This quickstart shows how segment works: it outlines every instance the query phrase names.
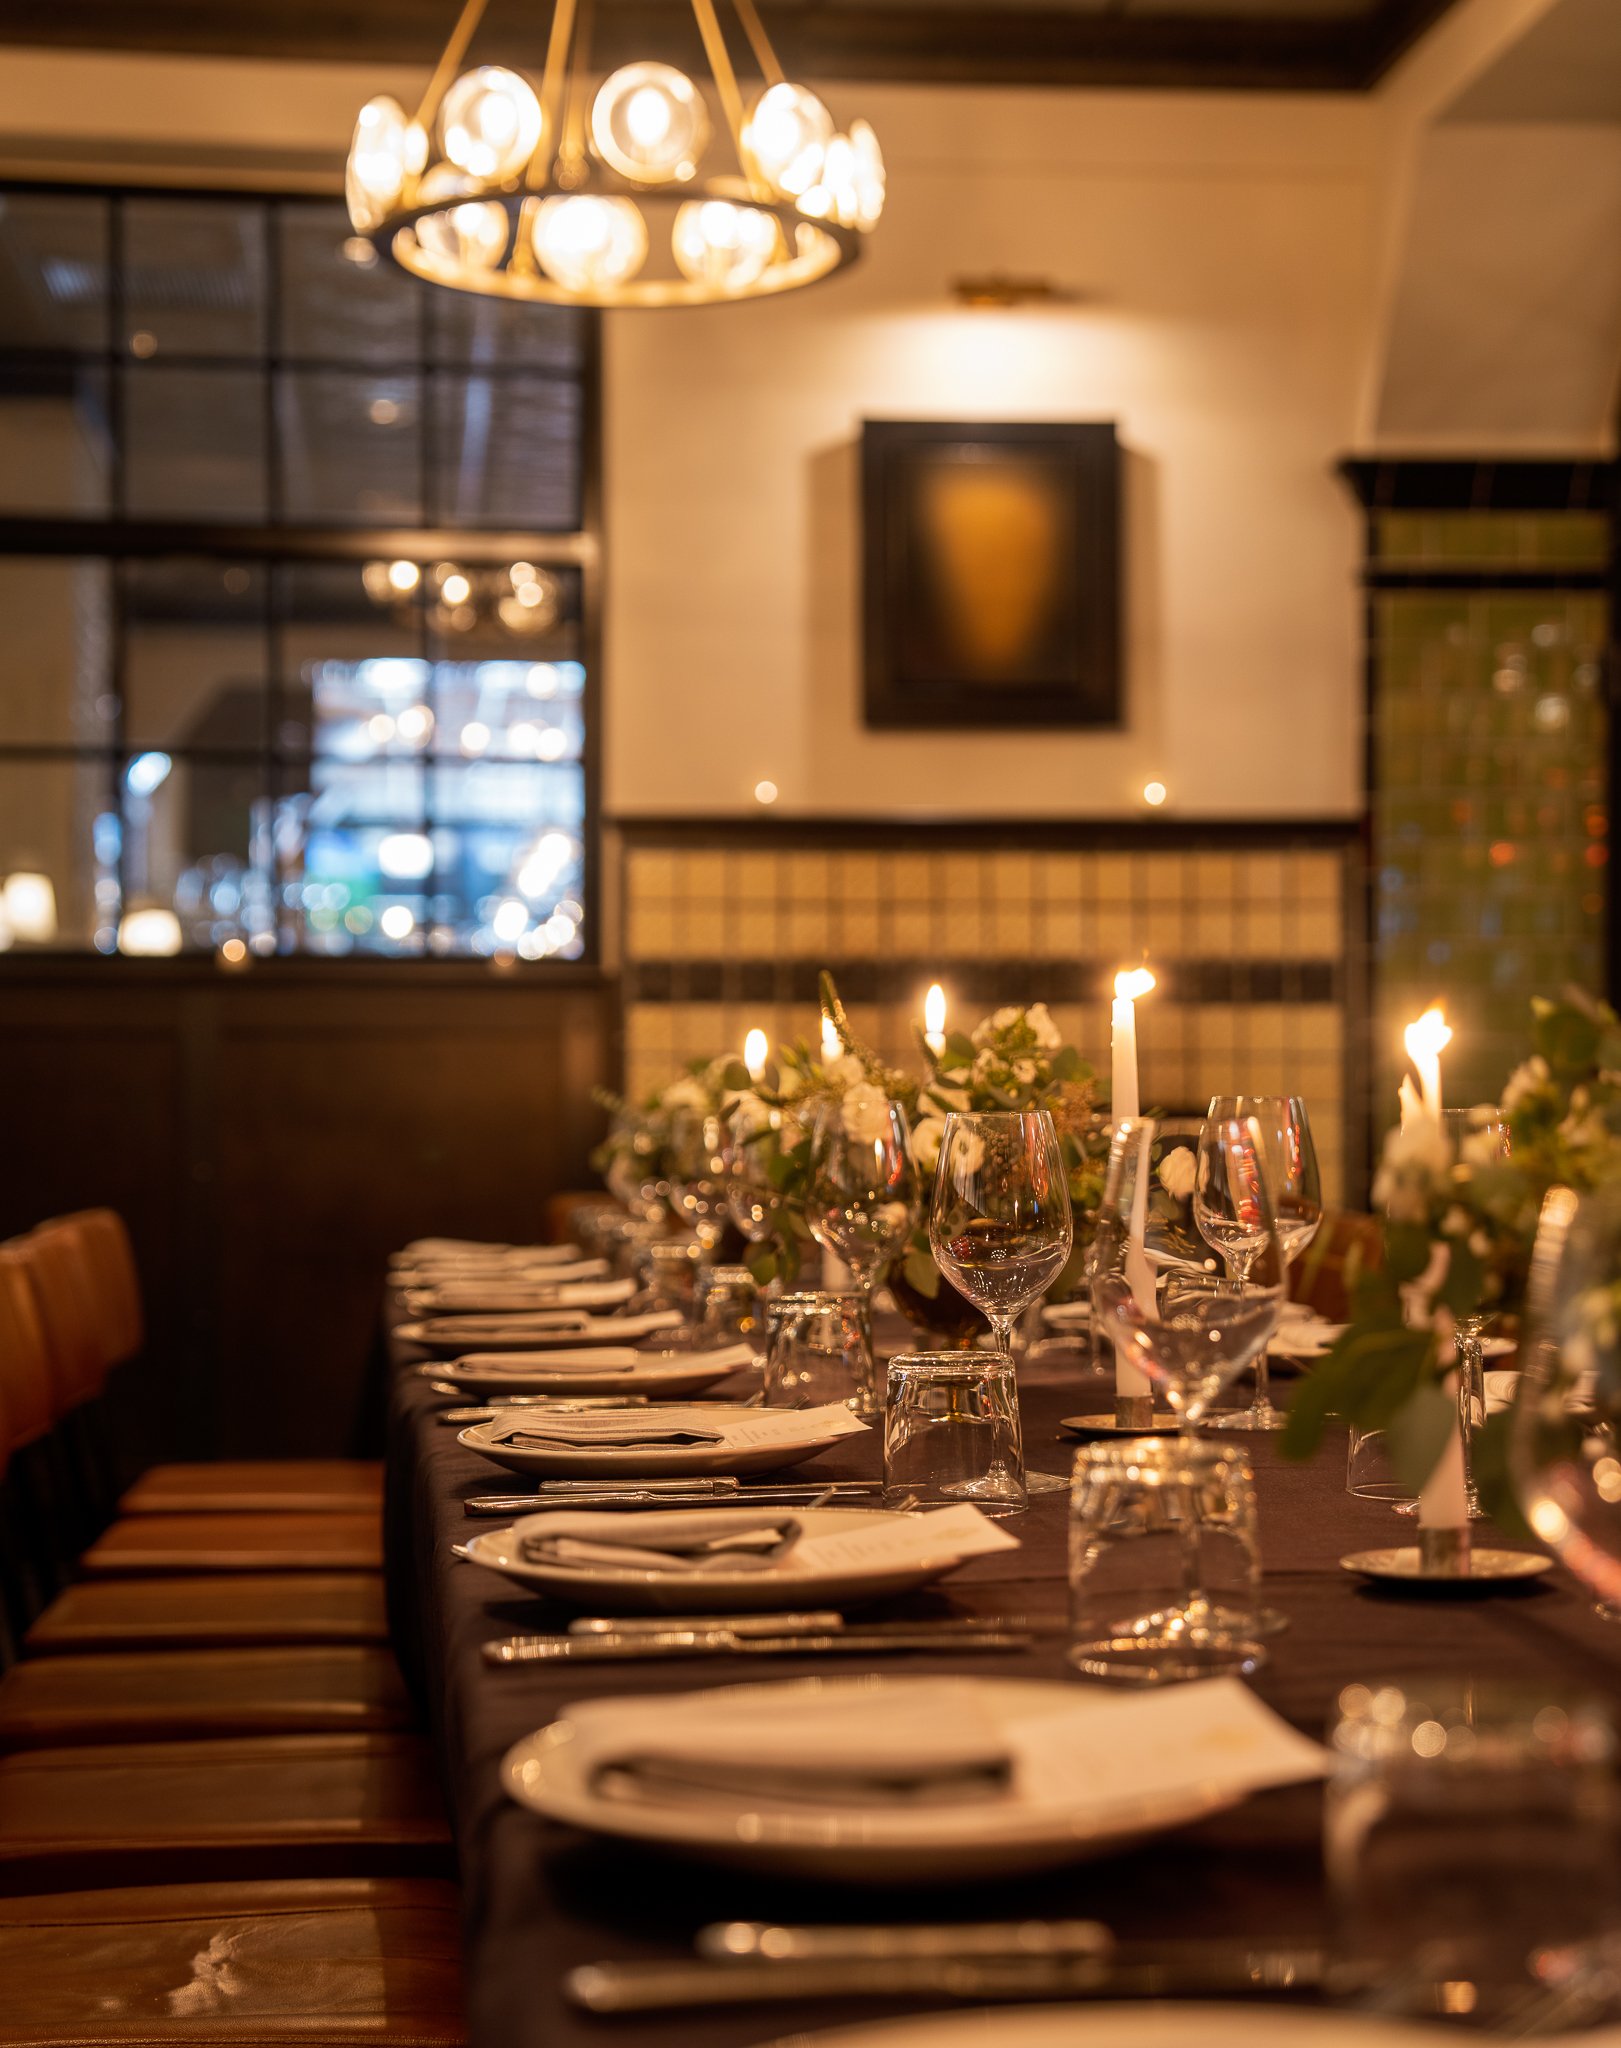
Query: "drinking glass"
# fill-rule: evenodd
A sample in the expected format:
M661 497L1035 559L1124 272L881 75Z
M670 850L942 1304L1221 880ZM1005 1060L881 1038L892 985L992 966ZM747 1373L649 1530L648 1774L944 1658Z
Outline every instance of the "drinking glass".
M1069 1662L1090 1677L1137 1684L1173 1682L1234 1672L1247 1675L1265 1662L1256 1499L1250 1461L1240 1447L1192 1438L1143 1438L1089 1445L1075 1455L1071 1493L1069 1560L1071 1611Z
M1533 1250L1519 1382L1511 1420L1509 1454L1514 1487L1532 1529L1595 1595L1605 1618L1621 1619L1621 1295L1621 1186L1613 1184L1579 1197L1567 1187L1554 1187L1544 1200Z
M726 1265L701 1269L696 1276L694 1288L695 1319L702 1342L718 1346L735 1341L747 1341L758 1354L762 1350L763 1320L757 1284L747 1267Z
M1206 1122L1213 1131L1236 1119L1253 1118L1261 1136L1263 1165L1272 1202L1275 1229L1286 1266L1294 1263L1316 1236L1322 1217L1320 1173L1305 1104L1301 1097L1219 1096L1211 1099ZM1230 1245L1219 1234L1234 1221L1203 1203L1196 1192L1195 1212L1201 1232L1227 1259L1229 1275L1242 1289L1261 1240L1240 1233ZM1281 1430L1285 1420L1270 1402L1268 1354L1264 1348L1255 1362L1255 1395L1250 1407L1239 1412L1206 1418L1210 1428L1261 1431Z
M627 1305L627 1313L638 1314L677 1311L687 1320L693 1315L695 1297L695 1277L703 1255L702 1246L693 1240L661 1239L644 1244L636 1253L636 1268L642 1284Z
M814 1126L810 1164L811 1201L807 1219L815 1239L842 1259L857 1292L869 1297L893 1254L904 1242L914 1224L917 1190L905 1115L899 1103L887 1099L868 1117L845 1101L834 1100L823 1105Z
M1456 1320L1454 1346L1459 1378L1460 1424L1464 1458L1466 1501L1471 1520L1485 1518L1473 1469L1473 1437L1485 1420L1484 1363L1482 1341L1489 1316L1480 1314L1458 1316ZM1510 1156L1510 1133L1506 1122L1491 1105L1442 1111L1441 1124L1455 1161L1463 1161L1474 1167L1505 1163Z
M951 1352L900 1354L891 1359L888 1370L884 1447L884 1500L892 1506L912 1495L923 1508L971 1503L992 1517L1018 1512L1027 1505L1021 1425L1012 1361L1004 1354Z
M765 1313L764 1403L772 1407L811 1407L844 1401L859 1415L876 1413L871 1350L867 1340L862 1298L854 1293L819 1290L782 1295L766 1303Z
M1260 1132L1253 1120L1138 1119L1117 1124L1088 1268L1095 1315L1105 1331L1165 1397L1185 1433L1194 1430L1226 1384L1254 1362L1276 1329L1284 1297L1284 1263L1262 1165ZM1194 1219L1195 1188L1200 1188L1207 1210L1232 1217L1242 1210L1245 1230L1259 1240L1247 1253L1248 1284L1242 1293L1222 1275ZM1210 1130L1206 1177L1201 1185L1201 1139Z
M1614 1943L1621 1930L1621 1882L1613 1725L1597 1702L1552 1696L1543 1689L1443 1678L1345 1687L1328 1737L1334 1760L1324 1808L1324 1855L1331 1917L1331 1990L1388 2014L1459 2017L1516 2035L1555 2030L1537 2023L1539 2013L1563 2026L1600 2017L1617 1990Z
M677 1218L689 1225L707 1257L718 1244L725 1229L726 1173L723 1130L719 1116L702 1114L695 1110L678 1110L672 1119L668 1143L670 1170L670 1205Z

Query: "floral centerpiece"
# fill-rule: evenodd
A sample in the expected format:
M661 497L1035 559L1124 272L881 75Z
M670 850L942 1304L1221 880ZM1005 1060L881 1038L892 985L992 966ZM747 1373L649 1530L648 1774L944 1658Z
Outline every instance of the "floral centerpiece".
M1048 1110L1052 1114L1064 1154L1076 1227L1076 1251L1049 1293L1063 1300L1079 1286L1089 1223L1101 1200L1108 1150L1108 1130L1099 1110L1095 1072L1062 1037L1043 1003L1026 1006L1004 1006L982 1020L970 1034L952 1033L937 1052L919 1037L928 1070L918 1092L912 1132L913 1158L924 1181L934 1174L949 1112ZM983 1316L945 1281L933 1259L924 1213L890 1279L890 1288L907 1319L934 1339L968 1342L988 1327Z
M599 1087L592 1097L611 1114L609 1132L591 1154L591 1162L616 1198L629 1207L646 1206L657 1199L654 1191L669 1180L672 1142L678 1118L688 1114L704 1117L720 1113L728 1100L727 1077L734 1063L728 1056L694 1060L663 1085L634 1102Z
M1386 1429L1396 1476L1415 1494L1429 1478L1448 1440L1456 1409L1444 1383L1454 1363L1454 1338L1462 1319L1518 1316L1523 1312L1533 1244L1543 1197L1558 1184L1583 1193L1621 1178L1621 1022L1610 1007L1576 991L1532 1004L1530 1056L1512 1074L1496 1110L1510 1140L1506 1158L1495 1133L1465 1139L1455 1150L1431 1118L1417 1117L1389 1134L1374 1188L1375 1205L1385 1214L1382 1268L1356 1279L1351 1322L1325 1360L1300 1384L1282 1441L1285 1454L1304 1458L1316 1450L1330 1413L1363 1428ZM1491 1418L1475 1441L1475 1478L1494 1517L1513 1529L1522 1526L1505 1484L1507 1416Z

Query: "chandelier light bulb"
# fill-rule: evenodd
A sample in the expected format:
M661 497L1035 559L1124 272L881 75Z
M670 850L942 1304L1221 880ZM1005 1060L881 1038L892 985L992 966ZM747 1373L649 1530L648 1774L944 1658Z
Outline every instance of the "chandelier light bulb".
M596 94L591 113L591 140L598 156L612 169L636 183L658 183L691 179L708 139L709 121L704 102L692 80L674 67L658 62L640 62L623 67L609 76Z
M580 293L598 292L625 282L640 270L648 248L647 227L638 207L628 199L581 194L549 198L538 209L534 229L534 251L544 271L565 288Z
M779 232L775 217L756 208L737 205L727 201L688 202L677 210L672 231L672 250L677 267L686 277L729 292L744 292L762 275L779 248Z
M875 131L867 121L859 118L850 123L849 140L855 158L856 227L867 233L878 224L885 203L887 180L885 164Z
M387 580L392 589L402 594L408 594L416 589L420 582L420 568L416 563L402 559L389 563L387 571Z
M403 190L409 161L408 120L402 107L391 96L380 95L365 104L357 119L346 169L346 195L351 221L362 231L378 225Z
M452 268L492 269L499 263L506 249L509 227L505 209L498 202L465 202L422 217L417 223L416 233L423 248ZM423 189L426 195L429 182L425 179Z
M784 81L769 87L757 100L742 133L744 146L760 176L779 193L793 197L808 191L821 177L825 151L834 131L831 116L819 98L806 88Z
M542 107L532 88L516 73L503 67L483 66L464 74L447 91L439 114L443 151L448 160L480 180L511 179L524 168L540 142L543 124Z

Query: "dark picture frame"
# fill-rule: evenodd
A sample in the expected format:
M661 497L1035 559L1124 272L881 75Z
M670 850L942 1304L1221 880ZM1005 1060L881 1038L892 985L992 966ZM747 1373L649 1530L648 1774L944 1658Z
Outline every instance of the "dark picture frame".
M1121 452L1113 423L863 421L861 442L864 720L872 728L1108 728L1121 724Z

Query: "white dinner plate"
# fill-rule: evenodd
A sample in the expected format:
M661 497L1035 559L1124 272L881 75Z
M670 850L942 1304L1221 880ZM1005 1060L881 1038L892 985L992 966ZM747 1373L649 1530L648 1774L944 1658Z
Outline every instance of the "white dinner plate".
M938 1579L984 1548L1016 1547L1016 1540L982 1516L984 1543L969 1547L943 1531L933 1549L926 1548L930 1516L861 1508L781 1508L801 1526L800 1543L777 1565L743 1571L655 1571L595 1564L533 1563L521 1556L520 1534L544 1525L547 1515L528 1516L524 1523L476 1534L465 1545L469 1559L531 1591L604 1613L629 1615L710 1613L738 1614L812 1610L870 1601L909 1591ZM850 1535L893 1533L917 1554L904 1557L814 1557L814 1545ZM631 1510L619 1515L630 1535L639 1517ZM960 1520L960 1510L947 1509L948 1525ZM746 1498L724 1503L729 1510L748 1505ZM811 1557L800 1555L807 1543L813 1546Z
M674 1404L627 1411L608 1411L614 1419L646 1428L681 1427L715 1432L716 1442L665 1445L503 1444L496 1440L508 1429L558 1420L555 1411L509 1409L459 1433L457 1441L509 1470L546 1477L634 1477L744 1475L796 1466L849 1436L867 1433L867 1426L841 1404L806 1410L728 1408L719 1404L701 1407ZM584 1437L591 1417L574 1417Z
M1005 1797L944 1802L811 1804L744 1796L687 1798L606 1790L598 1782L604 1739L589 1719L564 1716L514 1745L502 1762L503 1784L516 1801L550 1818L600 1834L664 1846L703 1860L813 1880L880 1884L985 1881L1103 1856L1241 1803L1238 1773L1115 1798L1097 1792L1114 1775L1109 1753L1088 1761L1082 1725L1087 1714L1105 1715L1108 1729L1118 1730L1121 1694L1049 1681L973 1677L950 1682L974 1688L976 1708L988 1717L1014 1753L1014 1789ZM915 1688L939 1688L941 1679L870 1673L724 1688L740 1702L755 1694L769 1710L812 1689L862 1688L892 1694L898 1723L921 1709Z
M554 1350L542 1353L471 1353L447 1362L436 1362L417 1368L423 1376L498 1398L504 1393L550 1393L574 1395L646 1394L666 1400L700 1392L757 1361L748 1344L740 1343L706 1349L638 1349L622 1346Z
M871 2022L779 2038L767 2048L1074 2048L1084 2040L1085 2048L1225 2048L1436 2048L1442 2029L1354 2013L1243 2003L1087 2004L1044 2007L982 2009Z
M580 1247L572 1242L540 1245L510 1245L451 1239L421 1239L393 1254L390 1259L390 1267L480 1267L567 1264L584 1256Z
M468 1316L435 1317L399 1325L393 1334L401 1341L464 1354L477 1350L530 1350L593 1345L629 1344L658 1331L680 1327L685 1319L678 1310L648 1312L644 1314L592 1317L583 1306L505 1318Z

